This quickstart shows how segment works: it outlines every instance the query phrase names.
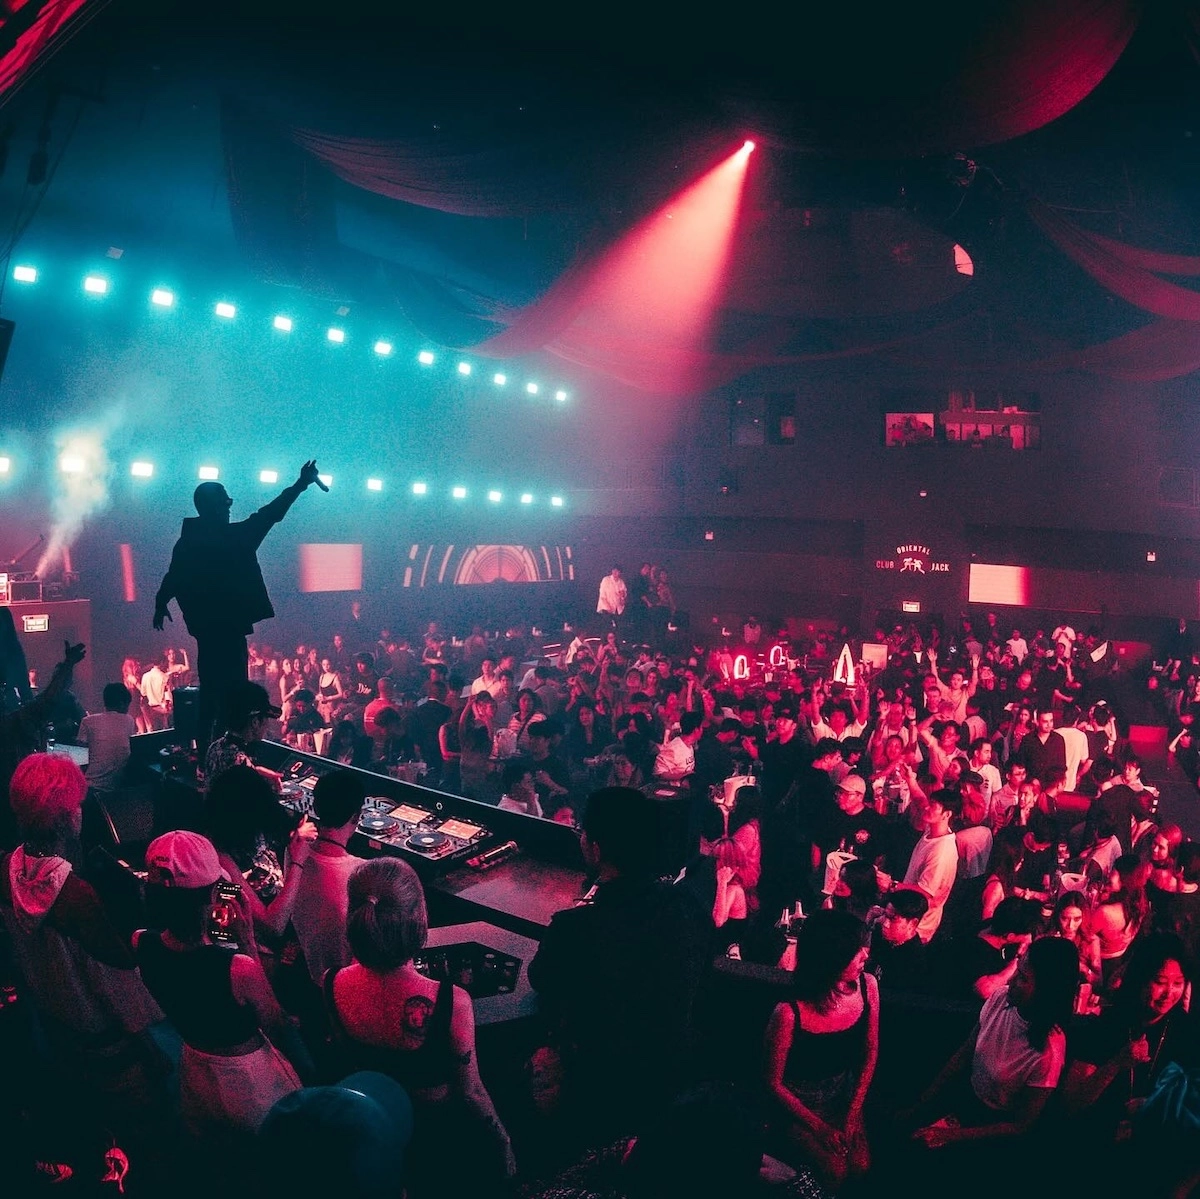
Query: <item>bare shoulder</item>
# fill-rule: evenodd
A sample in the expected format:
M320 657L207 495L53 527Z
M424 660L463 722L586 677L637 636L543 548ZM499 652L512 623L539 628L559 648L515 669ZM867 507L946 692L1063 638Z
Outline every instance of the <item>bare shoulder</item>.
M875 975L869 972L864 972L863 977L866 997L868 1002L873 1005L877 1005L879 1001L879 994L878 983Z

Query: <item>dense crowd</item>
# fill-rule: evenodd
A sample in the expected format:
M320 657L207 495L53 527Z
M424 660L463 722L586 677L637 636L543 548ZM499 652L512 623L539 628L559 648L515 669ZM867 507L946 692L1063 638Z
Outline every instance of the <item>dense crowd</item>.
M1011 1191L1016 1163L1029 1194L1138 1185L1146 1194L1187 1195L1200 1177L1195 1131L1200 1046L1189 1005L1200 936L1200 846L1159 815L1159 795L1130 744L1125 681L1097 631L1003 629L993 614L947 626L877 629L864 645L840 631L767 632L753 616L710 646L627 620L623 603L551 646L527 633L361 637L339 633L285 655L255 644L250 673L203 765L205 832L171 831L147 846L137 904L122 903L87 849L89 807L123 782L118 757L148 698L134 663L81 730L93 749L86 780L68 759L36 752L48 705L67 688L75 647L43 692L4 719L6 785L17 832L0 881L0 907L21 986L56 1063L15 1105L42 1175L81 1168L94 1115L50 1123L47 1111L101 1095L108 1122L173 1137L171 1160L212 1178L215 1160L366 1194L484 1194L504 1184L531 1196L874 1193L885 1186ZM314 820L290 820L248 751L273 732L324 755L579 828L591 886L579 905L554 917L528 970L540 1004L538 1047L496 1103L480 1071L469 995L418 970L428 920L420 880L398 859L359 860L348 849L364 798L363 774L334 772L318 784ZM1182 624L1137 690L1166 726L1171 753L1194 793L1198 759L1190 734L1200 707L1200 658ZM163 1027L174 1030L179 1120L164 1105ZM187 680L187 660L175 654L152 667L169 717L171 684ZM750 978L771 981L778 1001L755 1014ZM714 1014L715 978L746 991Z

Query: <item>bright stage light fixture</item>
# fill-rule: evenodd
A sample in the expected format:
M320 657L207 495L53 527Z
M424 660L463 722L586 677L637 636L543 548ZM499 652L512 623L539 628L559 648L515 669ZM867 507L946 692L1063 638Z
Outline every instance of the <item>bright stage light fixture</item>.
M84 472L86 468L85 460L81 456L74 454L64 454L60 460L60 468L64 473L71 474L79 474Z
M175 300L174 293L168 289L162 288L155 288L151 294L151 302L155 305L161 307L173 307Z
M496 373L493 377L494 384L498 386L505 386L507 382L507 376L502 373Z
M11 469L11 459L6 456L0 456L0 474L8 474Z
M345 331L337 327L330 327L327 331L327 338L331 343L340 344L345 341Z
M39 274L34 266L24 265L16 265L13 270L13 277L15 281L25 283L35 283Z
M523 504L532 504L534 496L530 493L523 493L520 497L520 502Z
M279 476L276 470L265 469L260 471L259 476L260 483L273 485L277 483Z
M85 278L83 286L84 290L90 294L99 295L105 295L109 287L108 280L100 276L90 275Z
M741 150L742 152L748 155L754 151L756 147L756 143L752 140L748 139L744 141Z
M539 391L538 383L532 382L526 384L526 391L531 395L537 395Z
M418 362L423 365L428 366L433 364L435 360L435 355L429 351L421 351L418 355Z
M372 491L379 492L383 490L383 481L377 478L368 478L366 482L367 489Z
M318 477L319 481L327 488L331 487L333 482L333 476L330 474L319 474Z
M273 323L273 327L280 332L290 333L293 329L293 319L283 314L274 316Z
M568 393L564 390L556 390L555 396L555 400L559 402L565 402L568 398Z
M502 493L498 490L493 489L488 491L487 496L488 500L492 502L497 503L502 500Z
M466 488L462 486L456 486L452 488L452 497L455 499L465 499L468 493Z
M389 356L393 351L393 344L383 339L375 341L374 350L377 355L384 356Z
M227 319L231 319L235 317L236 313L236 306L228 302L222 301L216 304L214 309L215 315Z
M149 478L153 476L154 469L151 463L143 461L136 461L131 464L130 472L132 476L136 478Z
M472 367L470 363L464 362L459 362L457 367L458 373L465 376L469 376L472 372Z
M198 477L204 481L216 481L219 477L219 469L213 466L201 466L198 471Z
M551 505L555 507L562 507L564 502L562 496L551 496L550 501Z
M427 494L428 487L426 483L421 481L412 483L412 492L414 495L421 496Z

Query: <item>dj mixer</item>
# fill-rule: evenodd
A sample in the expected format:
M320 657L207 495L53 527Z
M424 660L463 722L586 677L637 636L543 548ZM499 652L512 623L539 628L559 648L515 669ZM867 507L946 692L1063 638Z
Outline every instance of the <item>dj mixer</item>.
M370 796L364 805L357 829L368 841L372 848L401 851L427 861L438 861L466 856L492 835L485 826L453 817L446 817L410 803Z

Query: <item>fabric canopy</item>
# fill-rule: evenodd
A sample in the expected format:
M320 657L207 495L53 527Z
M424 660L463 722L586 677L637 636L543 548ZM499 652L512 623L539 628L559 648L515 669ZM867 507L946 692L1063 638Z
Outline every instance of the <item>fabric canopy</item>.
M1035 131L1063 116L1090 94L1116 64L1138 25L1144 8L1140 0L1012 0L998 13L995 6L978 6L977 14L990 13L992 21L959 46L941 42L948 63L927 64L934 79L923 101L905 102L902 91L868 115L851 102L846 113L849 120L837 147L851 152L914 155L950 153L1007 141ZM898 10L911 16L912 8Z
M1200 293L1162 279L1153 272L1170 269L1177 274L1200 274L1200 260L1174 255L1160 255L1134 249L1082 229L1039 201L1029 200L1026 209L1034 223L1069 257L1106 289L1137 307L1160 316L1182 321L1200 321Z
M4 4L0 26L0 101L7 99L41 59L55 48L85 20L104 7L106 0L9 0Z

